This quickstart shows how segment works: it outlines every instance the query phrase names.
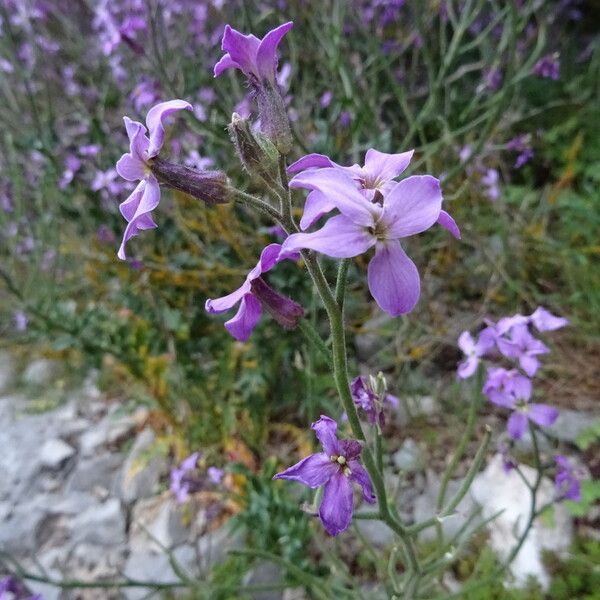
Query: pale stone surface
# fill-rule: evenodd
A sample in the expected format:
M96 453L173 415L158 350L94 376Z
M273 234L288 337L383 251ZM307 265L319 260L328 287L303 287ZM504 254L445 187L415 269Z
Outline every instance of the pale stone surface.
M476 477L471 488L471 493L476 502L482 507L483 518L489 518L502 511L488 526L490 534L490 545L503 560L507 557L525 528L530 516L530 492L515 470L504 473L501 455L497 454L492 459L485 470ZM545 590L549 587L550 577L542 562L542 550L547 549L556 552L567 551L573 540L573 528L572 519L565 507L555 503L552 522L537 519L510 568L516 586L524 586L529 576L535 577ZM537 495L537 506L540 507L554 499L554 483L546 478L542 482ZM525 478L533 485L536 475L536 470L522 464L520 468Z
M24 384L40 386L46 385L52 382L61 371L61 365L57 361L41 358L33 361L27 366L21 376L21 379Z
M40 450L39 458L42 466L51 469L58 469L70 458L75 454L75 449L61 439L57 438L51 438L44 442Z

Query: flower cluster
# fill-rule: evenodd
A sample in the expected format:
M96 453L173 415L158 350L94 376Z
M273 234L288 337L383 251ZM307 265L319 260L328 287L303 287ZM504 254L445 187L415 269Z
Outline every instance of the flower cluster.
M556 330L568 324L568 319L555 316L540 306L530 316L516 315L500 319L496 324L487 320L487 326L481 331L476 340L467 330L460 335L458 345L465 355L465 359L458 365L458 376L463 379L471 377L476 371L482 359L494 355L499 355L513 364L510 369L495 364L488 366L486 379L483 388L484 393L492 403L512 411L507 424L508 433L514 439L521 439L530 421L541 427L551 425L558 418L558 409L547 405L531 402L533 391L532 379L540 365L538 356L549 352L548 347L530 332L530 325L540 332Z
M364 500L372 505L376 500L368 473L359 461L362 446L358 441L349 439L337 440L337 424L333 419L322 415L319 420L312 424L312 428L323 448L323 452L312 454L281 473L276 474L273 478L297 481L311 488L325 487L319 510L319 516L327 532L334 536L346 530L350 524L353 512L353 482L361 486Z
M186 458L177 466L171 469L170 476L170 490L178 502L182 504L188 500L190 495L203 489L207 488L210 484L217 485L221 483L225 472L221 469L213 466L207 468L205 476L202 476L198 468L198 463L201 457L200 452L195 452Z
M375 425L383 426L385 422L384 407L386 403L394 408L398 408L400 403L399 399L394 395L387 393L387 386L382 373L380 373L375 377L359 376L353 379L350 386L353 401L357 408L361 410L365 415L370 424Z

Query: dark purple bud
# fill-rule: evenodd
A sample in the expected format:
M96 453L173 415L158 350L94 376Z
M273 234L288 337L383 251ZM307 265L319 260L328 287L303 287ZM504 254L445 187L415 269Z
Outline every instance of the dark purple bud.
M277 185L278 159L278 153L271 141L260 134L251 130L249 122L236 113L233 113L229 130L240 160L244 167L251 176L258 176L270 185Z
M156 157L149 162L151 170L159 182L205 202L209 205L221 204L229 202L230 196L227 177L222 171L201 171L187 166L171 163Z
M283 327L287 329L294 329L304 315L304 310L302 306L294 301L280 294L274 290L266 283L261 276L251 282L251 287L252 293L260 302L263 308Z

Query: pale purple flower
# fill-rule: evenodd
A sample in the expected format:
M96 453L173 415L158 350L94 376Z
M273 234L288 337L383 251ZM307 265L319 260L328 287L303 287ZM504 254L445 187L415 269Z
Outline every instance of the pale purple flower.
M504 335L508 333L515 327L529 324L529 318L524 316L520 314L515 315L501 318L495 325L490 321L486 319L486 323L490 326L494 328L498 336Z
M333 98L333 94L330 90L326 90L321 96L319 101L321 108L327 108L330 104Z
M292 300L279 294L264 281L262 275L271 270L279 261L291 258L297 258L295 253L282 253L282 245L273 243L264 248L257 264L248 274L243 284L236 290L226 296L216 299L207 299L205 306L207 313L218 314L228 311L239 304L239 308L235 316L225 323L225 328L237 341L247 341L261 317L263 307L278 323L287 328L294 328L304 313L303 308Z
M291 188L303 187L319 192L320 196L335 206L342 213L330 218L320 230L312 233L299 233L289 236L282 246L285 251L308 248L335 258L351 258L364 253L374 246L376 251L368 266L368 286L378 305L391 316L397 316L411 311L417 303L420 293L420 278L416 266L403 250L400 243L401 239L427 230L439 220L442 203L442 196L439 180L431 176L411 176L397 183L386 193L376 190L371 201L357 188L355 180L347 173L336 167L310 169L295 176L290 183Z
M503 471L508 474L512 470L517 466L515 459L511 456L509 447L506 443L502 442L498 444L498 452L501 454Z
M90 185L90 189L95 192L103 190L107 190L109 193L114 195L120 193L124 188L124 184L116 179L118 174L115 168L111 168L105 171L97 171Z
M8 576L0 580L0 600L44 600L41 594L30 595L30 594L22 583L11 576Z
M541 427L546 427L552 425L558 417L559 411L555 408L545 404L533 403L529 402L531 395L531 386L528 390L524 387L515 393L509 394L489 394L490 401L495 404L513 411L508 420L507 425L507 430L510 436L514 439L520 439L526 431L529 420Z
M150 213L158 206L160 199L160 190L158 181L151 171L148 161L157 156L164 142L165 132L163 122L166 117L179 110L192 110L192 105L182 100L172 100L155 105L148 113L146 120L149 135L146 137L146 127L140 123L124 117L125 125L130 143L130 151L122 156L117 163L116 169L120 176L129 181L136 181L140 182L129 197L120 206L121 213L128 223L117 256L122 260L126 260L125 247L126 242L143 230L157 227Z
M499 174L497 170L489 167L481 178L481 182L485 189L485 193L489 200L494 201L498 200L500 196L499 178Z
M140 112L146 107L157 102L160 98L161 93L160 88L160 84L156 79L155 81L144 77L136 86L130 94L130 99L136 112Z
M513 397L530 398L532 393L532 384L531 380L516 369L507 369L500 367L490 367L487 372L487 378L483 387L483 392L487 395L490 400L496 404L503 405L507 398Z
M293 26L293 22L288 22L268 32L262 40L251 34L245 35L226 24L222 42L222 48L226 53L214 67L214 77L220 76L226 69L236 68L242 71L251 81L255 86L264 81L274 84L278 60L277 55L277 49L283 37Z
M352 116L350 112L346 110L340 112L340 114L338 120L339 125L342 129L346 129L351 125L352 121Z
M459 364L457 371L458 377L462 379L470 378L476 371L482 357L494 347L496 339L495 331L492 328L488 327L481 331L476 341L471 334L467 331L462 332L458 339L458 345L467 358Z
M303 459L295 465L275 475L273 479L283 479L297 481L313 489L324 486L324 492L319 511L319 515L326 530L330 535L334 536L346 530L351 522L353 510L353 482L361 485L364 500L372 504L376 501L368 473L358 460L363 448L357 440L337 440L337 423L332 419L323 415L311 426L322 446L323 452L313 454Z
M502 70L498 67L492 67L484 73L484 85L485 89L492 92L498 90L502 83L503 79L503 75Z
M578 502L581 500L581 483L580 479L577 475L575 467L569 459L562 455L555 455L556 466L555 487L560 501L566 499Z
M546 55L536 62L532 69L532 73L538 77L547 78L554 80L558 80L560 76L560 63L558 53Z
M98 155L102 149L102 146L99 144L86 144L88 145L83 145L79 147L78 151L79 151L80 156L89 157L94 157Z
M559 317L552 314L542 307L538 307L529 317L530 322L535 326L537 330L541 332L548 331L553 331L561 328L569 324L569 320L563 317Z
M198 460L200 457L200 452L194 452L180 463L177 467L171 469L170 476L170 489L179 503L185 503L189 497L189 494L199 490L201 486L197 477L192 476L197 466Z
M112 230L107 226L107 225L103 224L98 227L96 234L96 237L99 242L105 244L111 244L116 241L116 237Z
M377 393L373 390L366 377L362 376L358 376L351 381L351 392L354 403L357 407L363 410L369 422L373 425L377 423L383 427L385 419L383 408L383 404L378 397ZM390 394L386 394L383 401L388 403L396 409L399 405L399 401L397 397ZM344 415L341 419L346 420L348 415Z
M380 152L374 149L369 149L365 155L364 166L356 164L349 166L343 166L336 163L326 156L321 154L309 154L298 160L288 167L288 173L296 174L308 169L323 168L333 168L338 169L346 174L354 180L357 187L368 201L373 202L378 191L384 194L391 191L396 184L395 178L402 174L410 164L414 151L412 150L403 153L391 154ZM316 222L319 218L335 209L337 204L317 190L312 190L307 197L299 227L304 230ZM460 231L455 221L447 212L442 210L438 219L438 224L447 229L455 238L460 239Z
M510 140L507 144L507 149L515 151L519 153L517 156L514 167L518 169L528 162L533 158L534 154L531 144L531 136L527 134L522 134Z
M65 159L64 167L65 167L60 180L58 186L61 190L66 188L73 180L75 175L81 166L81 160L76 156L70 153Z
M16 310L13 315L15 327L16 332L25 332L27 329L29 320L25 312L21 310Z
M207 468L207 475L210 482L216 485L220 484L223 478L225 473L223 469L216 467L212 466Z
M518 360L520 366L527 375L531 377L535 374L539 367L538 355L548 353L550 350L542 342L531 335L526 325L518 325L511 328L509 334L509 338L501 337L497 337L497 346L501 353L508 358L514 358Z

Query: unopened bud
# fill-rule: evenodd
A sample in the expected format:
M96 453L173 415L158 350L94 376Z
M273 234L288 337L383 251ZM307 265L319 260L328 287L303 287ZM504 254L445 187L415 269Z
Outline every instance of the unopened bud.
M233 113L229 130L240 160L244 167L251 176L258 176L271 185L277 185L278 159L278 151L270 141L259 132L252 131L249 122L236 113Z
M209 205L228 203L230 199L230 193L227 176L222 171L204 171L181 165L168 162L156 157L150 163L151 170L159 182L205 202Z
M292 147L292 136L289 121L281 93L277 85L269 82L264 82L263 85L256 88L256 98L258 106L261 130L272 142L280 153L284 155L288 154Z
M253 295L258 298L263 308L283 327L287 329L294 329L304 315L304 310L302 306L289 298L282 295L275 291L262 278L261 276L251 282L251 287Z

